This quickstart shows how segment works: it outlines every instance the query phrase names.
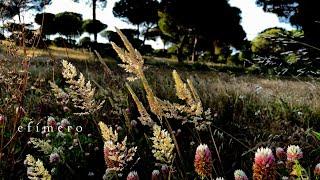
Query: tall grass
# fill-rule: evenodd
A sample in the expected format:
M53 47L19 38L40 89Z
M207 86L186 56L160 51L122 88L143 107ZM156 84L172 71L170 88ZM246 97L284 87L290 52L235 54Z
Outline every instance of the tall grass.
M193 70L187 71L185 67L173 66L162 67L156 63L144 64L143 58L122 35L126 47L125 51L114 46L124 63L121 68L108 61L73 61L72 63L56 61L27 61L16 54L6 55L1 62L1 106L0 115L5 119L4 124L0 124L1 145L0 154L1 176L11 178L31 177L33 167L42 167L44 174L38 175L55 179L70 179L87 177L93 179L134 177L138 176L142 179L156 178L169 179L187 179L224 177L229 179L248 176L258 177L262 176L279 178L283 176L315 178L317 174L312 172L319 159L319 144L313 131L319 131L320 110L318 101L319 97L319 82L315 79L287 79L258 77L250 75L240 76L214 72ZM30 121L41 124L82 126L85 130L81 133L70 132L56 133L30 133L16 134L19 125L26 127ZM288 147L289 151L285 156L291 156L293 151L298 150L296 161L286 160L273 155L277 147ZM265 176L261 170L267 165L253 159L269 158L268 170L270 176ZM27 157L28 172L23 164L23 157ZM285 167L274 165L280 161L284 163ZM305 155L301 160L299 148ZM292 150L291 144L299 145ZM19 172L13 175L11 171Z

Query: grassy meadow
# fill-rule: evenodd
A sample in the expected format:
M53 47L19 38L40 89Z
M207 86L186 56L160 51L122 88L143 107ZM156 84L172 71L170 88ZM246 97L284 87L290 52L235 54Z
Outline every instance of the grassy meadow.
M23 55L22 49L15 51L9 48L2 51L0 74L0 108L1 122L0 177L6 179L41 177L45 179L79 179L85 177L89 179L121 179L127 177L128 172L137 171L141 179L155 178L162 179L188 179L224 177L232 180L235 170L242 169L248 176L254 176L256 172L254 160L255 152L261 147L269 147L275 152L278 147L284 148L290 145L298 145L302 150L304 155L303 159L295 162L285 162L280 155L276 157L277 164L271 164L279 169L270 171L272 177L294 176L313 177L313 170L319 159L319 142L315 132L319 131L320 107L320 82L314 78L298 78L255 75L229 71L219 72L220 66L213 64L197 64L187 63L183 64L152 57L146 57L145 65L141 66L139 57L134 61L128 58L126 70L118 66L122 60L109 58L99 60L91 52L51 47L47 50L27 49L28 57ZM18 127L22 126L24 130L33 125L41 126L50 125L56 128L63 124L72 125L73 131L34 132L18 132ZM211 169L197 166L197 156L199 144L207 144L213 157L206 160L213 164ZM131 82L126 79L133 74L137 76L137 80ZM294 171L300 170L298 175L292 175L285 167ZM82 126L82 131L78 132L73 128ZM172 76L174 69L179 75ZM83 72L83 77L78 73ZM209 170L213 175L208 175Z

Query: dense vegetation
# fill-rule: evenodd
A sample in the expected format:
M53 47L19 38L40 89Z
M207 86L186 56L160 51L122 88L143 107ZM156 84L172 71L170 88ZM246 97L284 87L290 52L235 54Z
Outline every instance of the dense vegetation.
M136 29L107 30L108 26L97 19L96 8L106 8L106 0L85 0L92 8L92 19L83 19L82 15L74 12L49 13L41 11L52 1L24 0L1 0L0 7L3 33L1 37L0 70L0 179L151 179L155 180L178 179L233 179L237 180L292 179L320 179L320 168L319 143L320 138L319 69L320 40L317 32L320 16L313 1L287 0L257 0L256 4L266 11L276 13L280 19L297 27L290 31L276 27L269 28L259 33L253 40L249 41L241 25L241 10L230 5L227 0L206 1L162 0L120 0L115 3L113 15L136 26ZM11 20L16 17L21 20L21 12L37 11L34 21L40 29L34 29L32 25ZM163 49L153 49L145 41L160 38L164 45ZM98 33L111 43L98 43ZM93 40L89 37L78 38L85 32L93 35Z

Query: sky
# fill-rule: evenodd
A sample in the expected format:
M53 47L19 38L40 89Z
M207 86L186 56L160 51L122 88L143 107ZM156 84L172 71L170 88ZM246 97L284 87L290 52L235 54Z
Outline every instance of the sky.
M278 18L275 14L269 13L264 12L261 7L257 7L254 0L230 0L229 3L233 6L240 8L241 12L242 19L241 24L246 33L249 40L251 40L260 32L267 28L274 27L281 27L290 30L294 28L288 24L280 22ZM44 11L56 14L61 12L68 11L79 13L83 15L83 19L92 19L92 10L91 5L82 0L81 3L76 3L71 0L52 0L52 4L46 7ZM108 30L114 30L114 27L123 28L136 28L120 19L113 16L112 9L114 5L117 0L107 0L107 4L106 8L101 9L97 9L97 19L104 23L108 25ZM146 44L151 44L154 48L158 49L164 46L159 38L156 42L152 41L147 41ZM33 16L29 14L25 14L24 19L26 23L34 20ZM104 38L98 35L98 41L103 43L108 41ZM88 34L84 34L83 36L88 36Z

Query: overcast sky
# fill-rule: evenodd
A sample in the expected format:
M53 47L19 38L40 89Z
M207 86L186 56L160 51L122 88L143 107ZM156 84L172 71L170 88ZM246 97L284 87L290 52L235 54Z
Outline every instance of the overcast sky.
M262 7L257 7L254 0L230 0L230 4L241 9L242 13L242 21L241 23L246 33L249 40L253 39L257 34L267 28L272 27L282 27L286 29L293 29L289 24L279 22L278 18L275 14L263 12ZM86 4L84 0L82 3L75 3L71 0L52 0L52 4L50 6L46 7L45 12L55 13L54 14L66 11L76 12L82 14L84 19L92 19L92 10L90 4ZM114 3L119 0L107 0L107 7L103 9L97 9L97 19L108 25L108 29L113 30L116 25L119 28L126 28L135 27L124 22L120 19L113 16L112 10ZM148 41L147 43L151 44L155 48L163 48L162 44L160 40L156 42ZM30 17L27 13L25 16L25 21L28 22L33 21L34 17ZM105 38L100 36L99 39L100 42L106 42Z

